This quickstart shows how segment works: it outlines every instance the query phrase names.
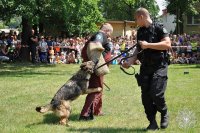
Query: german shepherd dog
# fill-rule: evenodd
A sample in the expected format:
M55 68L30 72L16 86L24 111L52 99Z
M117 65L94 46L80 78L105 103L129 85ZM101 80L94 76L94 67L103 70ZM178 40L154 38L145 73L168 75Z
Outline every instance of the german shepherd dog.
M80 65L81 69L66 82L57 92L54 96L50 103L44 106L42 106L36 107L36 111L42 113L49 112L47 111L52 111L61 118L59 123L63 125L68 125L68 119L70 115L71 109L70 102L74 100L80 96L81 95L90 93L94 92L98 92L102 91L102 88L88 88L89 81L90 77L93 72L95 65L96 64L92 61L89 61L82 64Z
M92 88L88 88L89 82L90 77L93 72L98 75L104 75L108 73L109 73L109 68L105 65L98 69L94 69L101 65L105 63L104 57L103 59L102 53L104 49L100 43L96 43L95 45L91 43L89 43L87 47L87 55L90 61L82 63L80 67L81 69L66 82L57 92L54 96L50 103L44 106L42 106L36 107L36 111L42 113L49 112L47 111L52 111L61 118L59 123L63 125L68 125L68 119L70 115L71 109L70 102L74 100L80 96L81 95L95 92L99 92L102 91L102 87Z

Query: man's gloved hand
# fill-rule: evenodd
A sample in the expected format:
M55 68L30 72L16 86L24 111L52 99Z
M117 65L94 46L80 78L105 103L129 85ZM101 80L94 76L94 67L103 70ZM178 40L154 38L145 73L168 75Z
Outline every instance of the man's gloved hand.
M124 61L121 65L122 67L127 69L131 66L130 65L128 62Z
M149 46L148 42L144 41L138 41L141 48L141 49L145 49L150 48L147 46Z

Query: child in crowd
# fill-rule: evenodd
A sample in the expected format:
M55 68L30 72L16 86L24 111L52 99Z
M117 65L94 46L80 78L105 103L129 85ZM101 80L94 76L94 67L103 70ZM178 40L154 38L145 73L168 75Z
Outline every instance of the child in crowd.
M55 62L56 64L60 64L61 62L59 53L57 53L55 58Z
M62 64L66 64L66 57L64 52L61 52L60 61Z
M69 53L68 57L68 61L69 65L71 63L76 63L75 51L71 51L73 52Z
M49 58L50 64L54 64L54 60L55 56L54 55L54 51L53 46L50 46L49 53Z

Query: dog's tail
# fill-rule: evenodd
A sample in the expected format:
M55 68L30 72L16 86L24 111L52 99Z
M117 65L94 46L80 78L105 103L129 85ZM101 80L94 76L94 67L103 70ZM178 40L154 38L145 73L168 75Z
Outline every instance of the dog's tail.
M52 104L46 104L48 105L36 107L36 111L42 113L44 113L52 110Z

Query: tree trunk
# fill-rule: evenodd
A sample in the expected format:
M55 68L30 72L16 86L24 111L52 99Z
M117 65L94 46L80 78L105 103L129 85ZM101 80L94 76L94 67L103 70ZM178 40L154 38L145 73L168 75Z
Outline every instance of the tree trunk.
M180 27L179 25L180 29L180 34L183 34L183 26L184 22L183 17L183 12L181 12L180 19L181 23L180 21Z
M40 34L44 34L44 26L43 22L39 22L39 32Z
M29 47L28 41L31 34L31 27L27 18L23 17L22 18L22 33L21 37L22 41L21 45L22 45L21 49L21 53L20 55L22 60L25 61L29 61L30 59L30 54L29 49L28 45Z

